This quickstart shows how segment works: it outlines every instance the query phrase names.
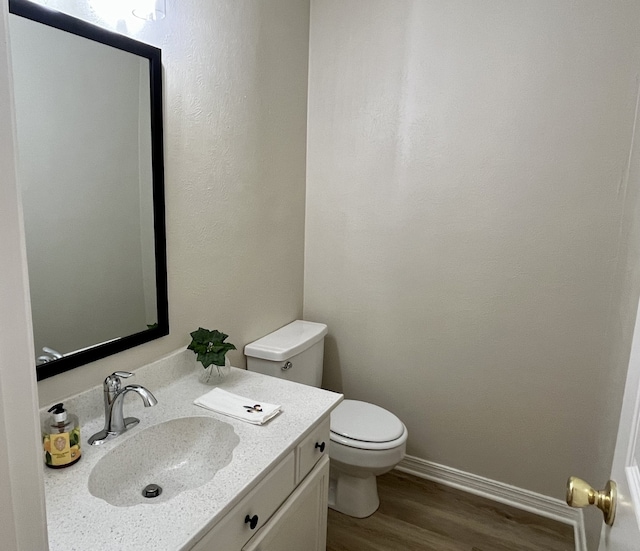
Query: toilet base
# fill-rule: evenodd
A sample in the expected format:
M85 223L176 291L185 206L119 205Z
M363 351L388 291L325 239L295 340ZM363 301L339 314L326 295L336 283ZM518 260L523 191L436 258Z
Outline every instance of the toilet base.
M349 475L330 466L329 497L329 507L334 510L356 518L364 518L373 514L378 508L380 503L377 488L377 481L375 475L370 475L362 478Z

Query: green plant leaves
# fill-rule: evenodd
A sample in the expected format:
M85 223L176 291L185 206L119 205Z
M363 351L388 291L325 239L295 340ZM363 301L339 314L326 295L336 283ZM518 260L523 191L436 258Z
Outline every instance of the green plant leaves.
M211 331L200 327L195 331L191 333L192 341L187 348L193 351L197 354L197 361L201 362L204 368L208 367L212 364L219 366L225 366L225 354L231 350L237 350L233 344L224 342L228 335L216 330Z
M74 428L70 434L70 446L74 446L79 444L80 442L80 432L79 428Z

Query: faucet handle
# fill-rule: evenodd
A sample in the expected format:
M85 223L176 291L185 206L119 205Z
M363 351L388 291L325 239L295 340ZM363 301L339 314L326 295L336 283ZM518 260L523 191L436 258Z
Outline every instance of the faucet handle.
M104 383L104 391L110 393L115 393L119 391L121 387L121 378L128 378L134 376L134 374L130 372L122 371L116 371L110 375L105 378Z

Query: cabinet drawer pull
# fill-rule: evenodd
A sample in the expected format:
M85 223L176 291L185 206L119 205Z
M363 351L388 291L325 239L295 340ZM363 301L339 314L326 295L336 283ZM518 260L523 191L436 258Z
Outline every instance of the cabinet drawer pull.
M325 448L325 442L320 443L316 442L315 447L317 450L319 447L320 452L323 453Z
M255 529L257 525L259 520L257 515L253 515L253 518L248 515L246 515L245 520L244 522L249 524L251 530Z

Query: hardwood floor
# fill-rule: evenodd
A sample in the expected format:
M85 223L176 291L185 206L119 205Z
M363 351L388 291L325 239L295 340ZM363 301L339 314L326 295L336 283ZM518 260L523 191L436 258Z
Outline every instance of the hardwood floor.
M573 527L397 471L393 471L378 478L378 486L381 504L377 512L365 519L357 519L329 510L327 551L554 551L571 551L575 549L573 534Z

